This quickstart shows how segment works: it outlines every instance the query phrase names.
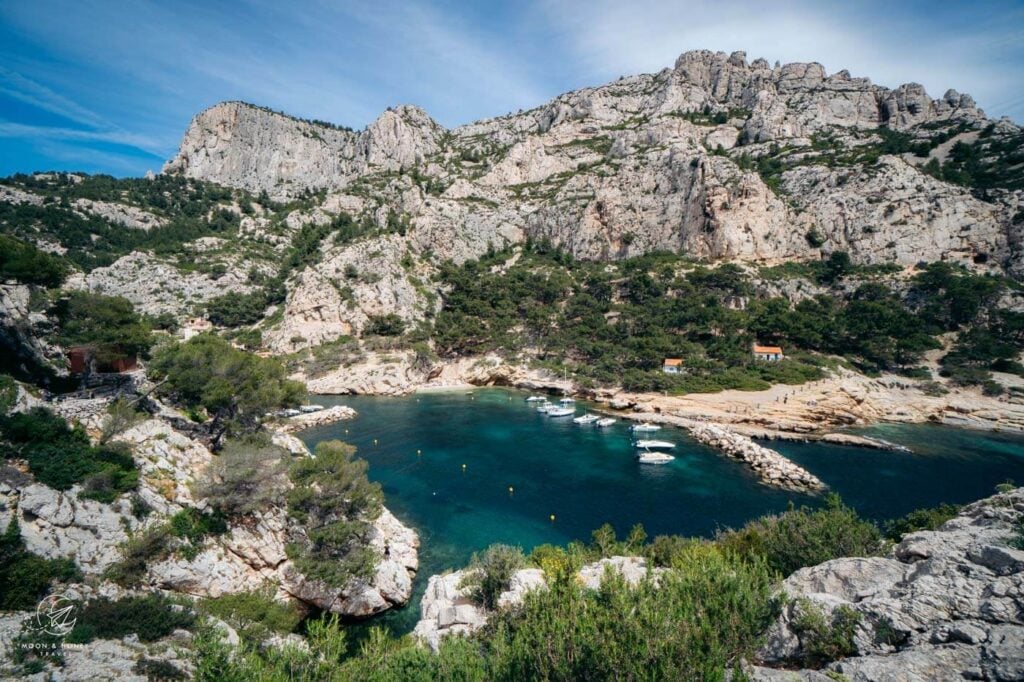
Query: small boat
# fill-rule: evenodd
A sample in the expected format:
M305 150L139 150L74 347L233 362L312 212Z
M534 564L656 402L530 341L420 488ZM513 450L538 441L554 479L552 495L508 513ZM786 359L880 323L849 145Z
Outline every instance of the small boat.
M580 416L573 419L573 422L580 425L584 425L592 423L599 421L599 418L595 415L589 414L585 414Z
M655 424L647 423L642 423L631 427L634 432L655 432L660 430L661 426Z
M643 450L666 450L673 449L676 444L670 441L658 440L638 440L635 444L636 448Z
M617 420L613 418L609 417L605 417L597 420L595 424L598 428L602 428L610 426L614 424Z
M673 461L675 457L667 453L644 450L637 453L638 462L644 464L664 464Z
M312 404L307 405L303 405L298 408L302 413L312 413L324 410L325 409L322 405Z
M575 404L575 400L570 397L564 397L559 400L559 404L564 407L570 406Z
M549 417L566 417L575 414L575 409L570 407L556 407L552 406L546 413Z
M547 400L543 396L539 396L533 395L535 396L530 396L525 399L527 403L538 402L544 402Z
M536 411L541 413L545 413L552 409L556 409L558 407L547 401L543 401L536 409Z

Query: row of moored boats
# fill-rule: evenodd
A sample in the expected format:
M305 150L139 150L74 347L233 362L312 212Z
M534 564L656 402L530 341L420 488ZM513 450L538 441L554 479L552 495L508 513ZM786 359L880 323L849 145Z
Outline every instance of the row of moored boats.
M598 428L608 428L618 421L611 417L602 417L586 412L581 415L576 415L575 400L569 397L561 398L557 403L553 403L545 397L533 395L526 398L526 403L533 403L537 412L553 418L572 417L573 422L582 426L593 425ZM672 461L675 457L666 451L675 449L675 443L643 436L659 431L661 427L655 424L644 423L630 427L635 437L634 442L638 462L648 464L660 464Z

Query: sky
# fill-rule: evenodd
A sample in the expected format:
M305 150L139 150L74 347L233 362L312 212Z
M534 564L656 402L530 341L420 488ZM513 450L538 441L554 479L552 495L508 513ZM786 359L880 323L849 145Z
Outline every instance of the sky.
M415 103L447 127L537 106L565 91L671 66L679 54L690 49L745 50L749 60L822 62L829 73L844 69L891 88L905 82L923 83L934 98L951 88L972 94L989 115L1024 122L1024 0L942 1L796 1L538 0L458 2L451 0L360 1L325 0L0 0L0 175L47 170L78 170L126 177L156 171L174 154L192 115L222 100L244 100L299 116L363 128L389 106Z

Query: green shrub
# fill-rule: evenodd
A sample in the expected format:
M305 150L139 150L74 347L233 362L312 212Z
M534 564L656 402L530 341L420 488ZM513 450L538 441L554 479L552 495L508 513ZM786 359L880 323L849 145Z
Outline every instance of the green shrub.
M226 533L228 528L224 518L218 513L207 514L193 508L186 508L174 514L168 521L169 534L180 539L186 544L181 548L184 558L191 560L197 556L199 546L207 537Z
M18 389L14 379L10 376L5 374L0 374L0 416L6 415L16 404L18 393Z
M302 526L303 536L288 545L287 552L300 572L313 579L320 579L332 586L344 587L352 577L370 577L377 558L368 541L372 521L380 514L382 507L382 493L379 484L369 482L366 476L366 461L354 458L356 448L336 440L318 443L312 458L302 458L291 465L289 473L293 486L286 494L288 514Z
M806 599L800 599L797 604L798 613L791 626L800 638L804 666L819 668L826 664L855 654L857 650L854 641L855 632L862 619L862 615L848 606L840 605L827 617L818 606Z
M961 509L963 505L947 504L941 504L936 507L917 509L900 518L887 521L884 525L885 536L894 542L899 542L905 534L922 530L935 530L949 520L955 517Z
M363 333L370 335L389 336L399 336L405 332L405 322L402 318L395 314L371 316Z
M133 672L138 675L143 676L148 680L153 680L162 682L188 679L188 675L183 671L168 661L148 658L140 658L133 667Z
M84 483L83 497L109 503L122 493L135 489L139 476L129 450L125 444L112 444L92 447L82 427L70 427L66 421L46 408L37 407L27 412L0 416L0 435L7 445L4 449L6 458L26 459L30 470L39 482L59 490L66 490L78 483Z
M159 560L170 555L170 527L164 523L146 529L128 539L121 547L121 559L108 567L104 574L106 578L123 587L134 587L140 584L145 576L149 562Z
M621 680L626 679L720 679L729 664L754 650L760 635L779 611L771 593L776 578L761 560L748 561L710 546L695 545L681 555L676 567L661 575L657 586L649 580L630 588L616 573L607 574L599 591L588 590L573 579L555 581L548 590L530 591L519 610L498 612L482 642L490 660L490 680L553 679Z
M226 622L254 641L261 641L272 633L287 634L296 631L305 614L292 602L284 603L275 600L272 587L256 591L236 593L205 600L201 604L201 610Z
M34 284L49 287L59 287L70 272L68 265L62 258L39 250L33 245L5 235L0 235L0 280L13 279L22 284Z
M500 594L510 588L510 581L514 573L526 564L525 556L520 548L499 544L489 546L481 555L474 555L470 563L469 570L461 582L460 587L468 587L470 596L475 602L490 610L497 608Z
M62 347L82 346L88 348L98 362L107 362L124 356L137 354L146 357L154 341L149 325L134 309L133 305L127 299L82 291L73 291L57 302L52 312L58 322L57 341Z
M860 519L854 510L842 504L838 496L833 493L827 496L825 508L816 510L804 507L777 515L767 516L750 522L740 529L720 533L716 539L718 545L746 556L761 556L766 558L769 566L786 576L803 567L815 565L835 558L857 556L878 556L885 548L881 533L873 523Z
M136 634L142 642L152 642L167 636L177 629L189 629L195 621L194 613L162 596L153 595L127 597L117 600L102 598L92 600L78 610L75 628L69 636L69 642L84 643L97 639L120 639L131 634Z
M69 582L81 580L82 576L72 559L45 559L27 551L16 516L12 518L0 539L0 611L12 611L32 609L49 590L54 581Z
M226 341L210 334L201 334L183 343L170 344L159 349L150 366L151 377L162 381L159 391L187 408L204 410L213 417L209 428L218 440L230 431L250 432L258 429L260 419L268 412L300 404L305 395L304 385L286 378L284 367L277 360L261 357L234 348Z
M136 410L135 404L123 398L119 398L107 406L107 415L104 419L101 428L101 434L99 440L101 444L109 442L113 438L127 431L145 418L143 414Z
M283 500L286 485L287 465L290 455L286 450L273 444L266 438L255 435L248 438L227 441L221 451L211 462L196 485L196 494L228 518L238 518L268 509Z

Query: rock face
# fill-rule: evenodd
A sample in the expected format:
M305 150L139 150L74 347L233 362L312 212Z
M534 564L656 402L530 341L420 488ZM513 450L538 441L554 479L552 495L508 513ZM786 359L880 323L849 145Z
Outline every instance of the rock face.
M336 188L371 170L393 171L419 163L438 148L443 129L420 109L408 105L387 111L365 130L359 133L293 118L241 102L228 102L207 109L193 119L177 156L165 166L164 172L179 172L185 175L282 197L309 188Z
M785 580L783 588L788 595L806 600L791 603L783 612L759 654L762 664L781 664L800 659L806 641L794 622L803 608L816 608L829 615L843 605L861 615L853 640L856 654L826 667L850 680L1018 680L1024 678L1024 552L1007 544L1019 534L1024 513L1024 487L972 504L938 530L909 533L887 557L838 559L798 571ZM752 676L756 680L777 680L778 672L756 667ZM811 671L800 671L801 679L817 679Z
M934 100L916 83L890 90L843 71L829 76L819 63L800 63L771 67L763 60L748 62L744 53L693 51L680 55L673 68L567 93L535 109L444 130L414 106L389 110L359 134L314 124L237 102L222 103L194 117L177 154L163 170L284 197L312 189L329 189L329 201L381 224L390 211L408 216L410 229L404 241L414 250L460 261L526 238L548 238L580 258L609 260L665 248L706 258L763 261L818 256L821 251L846 250L858 262L954 260L971 266L999 267L1015 264L1020 236L1011 219L1020 197L1012 193L992 204L922 173L911 156L883 156L880 163L815 161L795 165L771 187L743 160L783 150L794 158L813 152L827 136L848 150L879 142L878 127L925 136L933 129L979 130L989 122L970 97L953 92ZM336 311L322 273L301 284L306 290L288 303L304 318L331 323L327 310ZM356 329L362 323L357 315L340 320ZM808 242L812 229L822 237L819 246ZM358 256L337 254L338 264ZM399 315L407 303L395 301Z
M4 528L16 514L27 549L46 558L72 557L85 576L95 580L122 557L122 547L130 538L165 524L170 516L186 508L206 508L206 501L195 497L193 485L214 456L206 446L172 426L172 420L185 420L171 408L161 405L158 416L142 421L114 438L130 445L140 476L137 497L150 511L143 519L136 515L129 496L122 496L110 505L79 497L79 486L62 492L34 482L31 477L11 465L0 466L0 528ZM279 585L278 598L295 600L349 617L366 617L408 601L412 593L412 580L417 569L419 539L415 531L404 525L385 508L373 524L369 541L380 557L371 580L354 582L341 591L310 580L297 571L286 555L290 520L280 505L229 525L228 532L202 540L194 555L171 551L150 559L142 583L143 588L166 590L205 598L258 589L267 584ZM49 405L68 418L80 418L86 429L97 430L107 399L69 400ZM283 432L274 435L274 441L299 458L311 456L302 441ZM342 406L302 416L313 420L350 418L355 412Z
M490 614L487 610L473 602L469 597L467 588L459 587L470 569L430 577L421 605L421 618L412 633L436 651L442 637L453 634L469 634L484 626ZM614 556L583 566L578 573L579 581L590 589L598 589L606 570L618 572L629 584L635 584L647 577L649 570L643 557ZM525 594L533 589L546 589L546 580L543 571L537 568L526 568L515 572L510 579L508 588L499 596L498 608L507 608L522 603ZM651 573L655 575L665 569L651 569Z

